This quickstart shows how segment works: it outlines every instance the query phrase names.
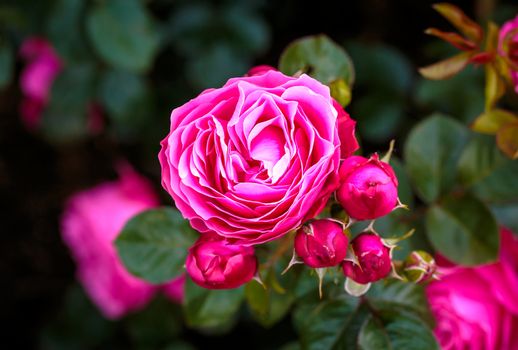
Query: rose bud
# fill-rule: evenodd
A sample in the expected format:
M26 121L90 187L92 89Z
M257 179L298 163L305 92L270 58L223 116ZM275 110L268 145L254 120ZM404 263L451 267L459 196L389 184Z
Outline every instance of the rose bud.
M404 262L402 274L411 282L419 283L426 282L434 279L437 266L435 261L433 257L428 253L424 251L418 250L420 251L414 251L408 256Z
M390 272L392 268L390 249L382 240L379 236L373 233L362 232L351 241L351 247L354 253L353 261L348 260L344 261L342 265L345 276L349 277L356 282L362 284L367 284L381 279L387 276Z
M348 239L343 232L344 228L343 223L329 219L322 219L313 221L305 225L297 231L294 243L295 251L299 258L301 258L305 264L313 268L319 268L336 266L345 259L347 251Z
M269 71L274 70L272 71L277 71L277 69L271 66L267 65L259 65L253 67L247 72L246 76L249 77L259 75L261 75Z
M377 155L373 155L369 159L359 156L352 156L346 159L342 164L339 171L340 175L341 184L336 194L337 199L350 217L359 220L372 220L390 213L398 203L398 195L397 190L398 182L395 173L390 165L380 160Z
M215 234L208 233L202 235L190 249L186 261L186 269L192 280L197 284L202 287L210 289L229 289L238 287L243 284L248 282L255 276L258 266L253 247L240 245L231 243L227 240Z

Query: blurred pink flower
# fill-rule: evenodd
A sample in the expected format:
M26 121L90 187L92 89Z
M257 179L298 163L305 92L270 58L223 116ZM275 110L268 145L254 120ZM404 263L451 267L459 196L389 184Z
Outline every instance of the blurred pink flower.
M24 97L20 106L20 114L24 123L28 129L32 130L37 129L40 125L42 113L49 102L53 82L62 71L64 67L64 63L48 40L38 37L30 37L23 42L20 51L20 55L27 64L21 72L20 83L20 87ZM101 106L94 102L89 102L87 109L87 128L90 133L97 134L103 130L104 126L104 119Z
M426 291L432 312L436 320L435 334L442 348L446 350L461 349L508 350L518 349L518 240L509 230L501 229L501 248L499 262L473 267L450 266L440 268L441 278L429 284Z
M515 88L515 92L518 93L518 25L518 15L515 18L508 21L503 24L499 33L499 54L507 59L509 63L515 67L510 69L510 75L513 82Z
M62 235L77 264L77 277L92 300L106 317L112 319L120 318L129 312L143 308L161 287L152 285L131 275L123 266L116 252L113 242L128 219L140 212L158 205L158 200L150 183L138 174L129 165L125 164L119 167L120 179L102 184L74 195L68 200L62 219ZM165 295L175 302L181 301L183 294L183 286L184 278L181 277L162 287Z
M20 81L21 90L24 95L24 99L21 104L20 111L22 119L28 128L33 129L39 125L40 117L44 107L48 102L52 83L63 68L63 63L51 45L46 39L38 37L30 37L23 42L20 51L20 55L27 63L21 74Z

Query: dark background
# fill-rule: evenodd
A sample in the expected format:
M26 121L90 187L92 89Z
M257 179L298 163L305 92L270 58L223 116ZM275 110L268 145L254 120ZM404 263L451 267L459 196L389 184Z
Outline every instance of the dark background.
M0 94L0 211L1 215L0 272L2 279L1 314L7 329L2 327L6 333L2 338L3 348L38 348L40 331L53 321L63 303L66 291L74 282L74 266L67 250L60 240L59 219L64 200L74 192L116 177L111 164L122 155L153 180L165 203L170 203L159 186L159 170L156 155L160 138L153 140L155 156L144 160L143 153L136 142L119 142L111 135L104 133L87 139L63 143L52 143L33 132L28 132L21 123L17 112L20 96L16 80ZM275 65L283 48L293 40L306 35L324 33L340 44L352 39L367 42L388 44L399 50L417 67L431 62L424 48L434 40L422 32L430 26L446 29L452 28L431 7L432 1L401 0L397 1L366 0L362 1L291 1L266 1L257 11L270 28L270 44L268 49L254 58L255 63ZM280 344L295 337L288 318L271 330L265 330L251 322L244 321L228 336L212 337L188 330L184 338L201 347L208 344L214 347L243 348L242 340L246 340L247 348L254 349L273 344ZM157 82L168 77L168 69L181 70L183 59L166 49L157 56L156 67L150 72L151 82ZM453 1L471 16L485 16L476 8L492 1ZM163 17L163 8L174 8L176 2L148 1L147 5L158 19ZM162 137L166 134L168 113L157 117L163 120ZM199 90L187 85L184 96L191 97ZM417 107L410 104L408 108L411 122ZM377 145L367 142L366 149L375 149ZM18 61L16 79L23 64ZM175 104L186 99L182 95Z

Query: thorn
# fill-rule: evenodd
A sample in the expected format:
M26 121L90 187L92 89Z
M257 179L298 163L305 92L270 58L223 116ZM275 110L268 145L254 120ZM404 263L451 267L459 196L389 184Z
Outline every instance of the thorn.
M267 289L264 283L258 273L255 273L257 274L253 277L253 281L254 280L260 284L265 290Z
M302 261L299 261L294 248L292 257L287 267L282 271L281 275L284 275L293 265L303 263Z
M381 161L387 163L387 165L390 161L391 156L393 152L395 144L395 139L391 140L389 145L389 149L386 154L385 154L381 160Z

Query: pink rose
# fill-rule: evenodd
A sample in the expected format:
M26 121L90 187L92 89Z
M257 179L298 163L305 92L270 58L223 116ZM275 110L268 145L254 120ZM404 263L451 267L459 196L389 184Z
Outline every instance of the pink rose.
M70 249L77 266L77 277L92 300L107 318L116 319L131 311L140 309L146 305L158 288L132 275L124 268L113 246L113 242L128 219L140 212L158 205L158 200L149 182L138 174L127 165L120 167L120 179L112 182L107 182L76 194L68 200L62 219L62 232L63 240ZM183 278L165 286L165 294L172 297L175 302L181 299L183 287Z
M518 93L518 16L504 23L500 30L499 35L499 46L498 50L500 55L504 57L511 66L510 72L511 78L514 84L516 93Z
M377 155L373 155L368 159L358 156L352 156L346 159L342 164L340 168L340 176L341 184L336 194L337 199L350 217L359 220L375 219L391 212L397 204L398 198L397 190L398 182L395 174L391 166L384 162L380 161Z
M229 241L215 234L206 234L201 236L194 245L190 248L186 261L186 266L187 272L194 282L204 288L213 289L227 289L236 288L250 281L256 273L258 266L253 247L230 243Z
M342 262L346 256L347 251L348 239L344 233L344 225L336 221L328 219L322 219L310 222L299 229L295 237L294 244L295 251L298 257L302 259L305 264L313 268L319 268L336 266Z
M21 74L20 81L20 85L24 98L20 107L20 113L25 124L32 129L38 126L40 117L44 107L47 104L52 84L58 74L62 71L63 65L61 60L49 42L45 39L37 37L32 37L25 40L22 45L20 50L20 54L27 64Z
M324 207L330 195L337 187L340 147L337 123L337 112L327 87L306 75L296 78L286 76L278 71L271 70L260 75L230 79L222 88L205 90L201 95L171 112L171 133L162 141L159 156L162 169L162 184L173 198L177 207L196 230L203 233L212 232L246 245L263 243L277 238L298 227L304 222L316 216Z
M350 242L357 262L357 263L350 261L344 261L342 265L345 276L350 278L358 283L363 284L374 282L386 277L392 269L392 265L390 253L390 248L386 246L380 237L374 233L362 232Z
M436 320L435 334L442 348L446 350L463 349L504 350L518 349L518 241L509 230L501 229L501 248L499 261L495 263L473 267L452 266L440 268L440 279L429 284L426 291L432 312Z

